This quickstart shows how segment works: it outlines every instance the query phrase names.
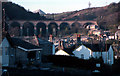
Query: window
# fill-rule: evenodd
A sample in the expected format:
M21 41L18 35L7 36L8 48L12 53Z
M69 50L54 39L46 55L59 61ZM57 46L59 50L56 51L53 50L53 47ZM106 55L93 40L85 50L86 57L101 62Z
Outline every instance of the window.
M81 54L81 58L84 59L84 54Z

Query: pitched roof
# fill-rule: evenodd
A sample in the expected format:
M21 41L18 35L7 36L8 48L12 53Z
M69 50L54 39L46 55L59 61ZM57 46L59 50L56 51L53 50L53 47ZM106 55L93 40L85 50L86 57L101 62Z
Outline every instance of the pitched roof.
M65 55L69 56L69 54L63 50L59 49L61 50L59 50L54 54L57 55Z
M72 46L68 48L64 48L63 50L70 55L75 55L71 52L73 52L75 48L75 45ZM60 49L56 49L56 53L58 50Z
M64 52L65 50L68 54L73 55L75 54L72 53L76 47L76 45L74 45L68 48L64 48Z
M13 37L15 38L19 38L25 41L37 46L39 46L39 44L38 40L36 36L24 36L20 37Z
M108 52L110 45L113 45L111 44L104 44L106 45L102 44L91 44L87 43L87 44L84 43L78 46L78 47L75 47L75 44L74 46L75 48L72 50L76 50L74 49L77 48L80 46L83 45L90 49L94 52L106 51L107 50Z
M32 51L37 50L41 50L41 47L37 46L23 40L19 38L10 37L9 33L8 35L7 33L6 37L12 47L17 47L24 50L29 51L30 51L34 50Z
M19 46L26 49L38 49L41 48L32 44L22 40L23 39L15 38L11 38L12 40L12 44L13 42L14 46Z
M49 45L53 44L53 43L46 40L45 40L38 38L39 45L47 44L51 44Z
M101 51L108 51L111 44L99 45L101 44L82 44L84 45L90 49L94 52Z

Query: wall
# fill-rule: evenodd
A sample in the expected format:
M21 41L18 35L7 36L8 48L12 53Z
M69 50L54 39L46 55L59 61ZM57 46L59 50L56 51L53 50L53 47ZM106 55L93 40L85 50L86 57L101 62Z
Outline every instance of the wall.
M52 50L53 52L52 47L53 47L51 43L46 44L48 43L40 45L40 48L41 46L43 50L41 51L42 61L43 62L47 61L47 58L44 56L51 55L52 55Z
M23 51L25 50L21 50L17 48L16 49L16 58L15 59L17 63L19 62L23 64L27 64L28 62L27 56L27 52Z

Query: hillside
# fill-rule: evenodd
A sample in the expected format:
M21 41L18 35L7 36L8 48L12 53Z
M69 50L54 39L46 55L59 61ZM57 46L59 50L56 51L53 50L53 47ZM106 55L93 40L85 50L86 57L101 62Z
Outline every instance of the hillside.
M11 20L45 20L47 19L43 16L41 16L37 13L33 13L28 10L24 9L25 8L17 4L10 2L3 2L2 7L3 8L5 9L5 13L7 17Z
M6 21L7 19L12 20L52 20L50 19L57 20L96 20L100 28L104 30L107 29L105 30L109 30L114 33L117 29L117 26L120 25L120 16L119 18L120 10L120 2L118 3L112 3L109 5L103 7L99 7L89 8L77 11L66 12L53 14L45 14L44 16L39 14L40 13L33 13L28 10L24 9L25 8L17 4L10 2L4 2L3 4L3 8L5 8L5 14L7 18L6 17ZM78 28L70 30L69 31L68 29L67 34L70 34L76 32L76 30L77 29L78 32L81 33L85 33L86 35L87 30L79 28ZM63 34L65 34L64 31Z
M103 29L112 30L112 31L116 29L119 24L120 26L120 17L118 17L120 13L120 2L118 3L111 3L110 5L102 7L91 8L85 9L79 11L75 11L67 13L63 13L55 15L55 20L95 20L99 23L98 24L102 30Z

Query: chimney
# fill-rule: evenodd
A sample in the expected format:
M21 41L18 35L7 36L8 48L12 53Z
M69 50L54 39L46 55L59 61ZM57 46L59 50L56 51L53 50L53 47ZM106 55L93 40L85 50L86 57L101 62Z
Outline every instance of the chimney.
M81 35L79 34L77 34L77 45L80 45L81 43Z
M61 41L60 39L58 49L62 49L63 51L64 47L64 41Z
M61 49L64 49L64 41L61 41Z
M49 40L51 42L53 42L52 38L53 40L53 38L51 34L50 33Z

